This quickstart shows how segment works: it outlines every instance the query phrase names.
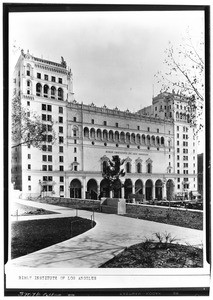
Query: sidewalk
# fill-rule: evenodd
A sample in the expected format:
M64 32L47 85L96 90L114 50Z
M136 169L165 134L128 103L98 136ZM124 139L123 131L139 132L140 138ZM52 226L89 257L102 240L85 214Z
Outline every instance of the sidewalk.
M8 266L19 267L48 268L97 268L102 264L112 258L127 247L141 242L146 238L154 238L153 233L159 232L164 233L166 232L177 238L179 244L188 244L196 246L202 245L203 241L203 231L170 225L154 222L130 218L118 215L98 213L94 213L96 226L92 229L76 237L35 252L12 260L8 262ZM77 211L69 208L22 200L17 200L18 203L53 211L59 214L29 216L19 217L18 220L26 220L75 216ZM81 217L91 219L92 212L88 211L78 210L78 216Z

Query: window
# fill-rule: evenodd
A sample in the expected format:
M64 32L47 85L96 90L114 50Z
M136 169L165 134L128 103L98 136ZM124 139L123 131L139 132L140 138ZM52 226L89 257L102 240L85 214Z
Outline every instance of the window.
M177 145L179 146L179 141L177 141Z
M137 130L140 130L140 126L137 126Z
M28 159L31 159L31 154L28 154Z
M48 162L52 162L52 155L48 155Z
M63 192L64 190L64 186L61 185L60 188L60 192Z
M46 111L46 104L42 104L42 110Z
M63 143L64 142L64 138L61 136L59 136L59 143Z
M40 79L41 79L41 73L37 73L37 78Z
M29 184L28 189L28 191L31 191L31 186Z
M180 170L177 170L177 174L180 174Z
M49 185L48 188L49 192L52 192L52 186Z
M94 119L91 119L91 123L94 124Z
M48 80L48 75L45 74L44 77L45 80Z
M52 116L51 115L47 115L47 121L52 121Z
M28 176L28 181L31 181L31 176Z
M75 117L73 117L73 121L76 122L77 120L77 118Z
M63 146L59 146L59 152L62 153L63 153Z
M152 172L152 168L151 163L148 163L147 166L147 173L151 173Z
M48 176L48 181L53 181L53 177L52 176Z
M27 106L30 106L30 101L27 101Z
M138 163L137 166L137 173L141 173L141 163Z
M51 112L52 110L52 106L51 105L47 105L47 111Z
M47 161L47 155L42 155L42 161Z
M131 173L131 166L130 162L127 162L126 165L126 173Z
M55 82L55 78L56 79L53 75L51 78L52 83L53 82Z
M177 167L180 167L180 163L177 163Z
M107 125L107 121L103 121L103 125L106 126Z
M52 165L48 165L48 171L52 171L53 170Z
M46 115L42 114L42 120L45 121L46 121Z
M48 145L48 152L52 152L52 145Z
M75 138L74 143L75 144L77 144L77 140Z
M58 78L58 81L61 85L62 83L62 78Z
M31 164L28 164L28 169L31 169Z
M115 126L118 127L118 123L115 123Z
M52 125L47 125L47 129L48 131L52 131Z
M74 171L77 171L77 166L74 166Z
M74 161L77 162L77 157L74 157Z
M59 115L59 123L63 123L63 117L60 117Z
M177 153L179 153L180 152L180 148L177 148Z
M59 166L59 170L62 171L64 171L64 166Z
M59 126L59 133L63 133L63 127L61 126Z
M64 162L64 157L63 156L59 156L59 162Z
M179 185L178 183L177 188L180 189L180 184Z
M179 131L179 126L177 126L177 131Z
M42 165L42 171L47 171L47 165Z
M148 133L150 131L150 127L148 127L147 129Z
M180 182L180 178L178 178L177 181Z
M157 133L159 133L159 129L157 129Z
M63 115L63 107L59 107L59 113L62 113Z
M62 176L60 176L59 180L60 182L64 182L64 177Z
M52 142L52 135L48 135L47 137L48 137L47 141L50 142Z
M77 148L75 146L74 148L74 153L78 152L77 151Z
M47 151L47 146L46 145L42 145L42 151Z

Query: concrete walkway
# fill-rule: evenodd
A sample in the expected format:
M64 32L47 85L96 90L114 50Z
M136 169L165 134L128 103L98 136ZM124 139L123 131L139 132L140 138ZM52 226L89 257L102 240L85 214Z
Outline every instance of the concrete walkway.
M146 238L154 238L153 234L159 232L164 233L166 232L177 238L179 244L188 244L196 246L202 246L203 242L203 231L148 221L130 218L118 215L98 213L94 213L96 226L92 229L76 237L35 252L12 260L8 262L8 267L23 267L46 268L97 268L102 264L112 258L127 247L142 242ZM72 216L76 216L76 210L52 205L22 200L15 201L26 205L53 211L59 214L28 216L18 217L18 220L26 220L50 218L58 218ZM78 210L78 216L81 217L91 219L92 212L80 210Z

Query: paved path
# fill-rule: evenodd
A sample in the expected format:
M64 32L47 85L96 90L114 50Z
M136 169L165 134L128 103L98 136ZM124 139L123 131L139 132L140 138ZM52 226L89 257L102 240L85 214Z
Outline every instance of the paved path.
M118 215L98 213L95 212L95 218L96 226L92 229L76 237L35 252L12 260L8 262L9 266L25 267L46 268L96 268L116 255L127 247L140 242L146 238L154 238L153 233L159 232L163 233L167 232L178 239L178 243L183 244L187 244L199 246L203 244L203 231L148 221L130 218ZM38 219L75 216L77 211L69 208L34 202L32 201L17 200L17 202L27 205L53 211L59 213L50 215L18 217L19 220ZM90 219L93 212L78 210L78 216Z

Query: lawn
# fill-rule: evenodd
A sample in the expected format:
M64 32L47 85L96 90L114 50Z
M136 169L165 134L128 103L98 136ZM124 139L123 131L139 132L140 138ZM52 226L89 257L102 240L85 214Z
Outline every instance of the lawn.
M196 248L192 246L188 246L171 243L166 243L149 241L145 241L145 242L138 244L132 246L126 249L121 253L117 256L100 266L100 268L199 268L203 267L203 249Z
M164 208L160 207L152 206L134 205L127 205L127 214L124 216L135 218L162 223L178 226L183 227L190 228L194 229L203 230L203 213L200 211L185 210Z
M41 208L38 208L21 204L19 203L13 203L11 211L11 216L19 216L36 215L40 215L55 214L55 212L45 210Z
M66 240L83 233L88 230L95 226L95 222L91 223L91 220L85 219L78 217L64 217L66 218L61 218L38 220L22 221L16 222L12 222L12 227L11 232L12 236L11 243L11 255L12 259L31 253L55 244Z

